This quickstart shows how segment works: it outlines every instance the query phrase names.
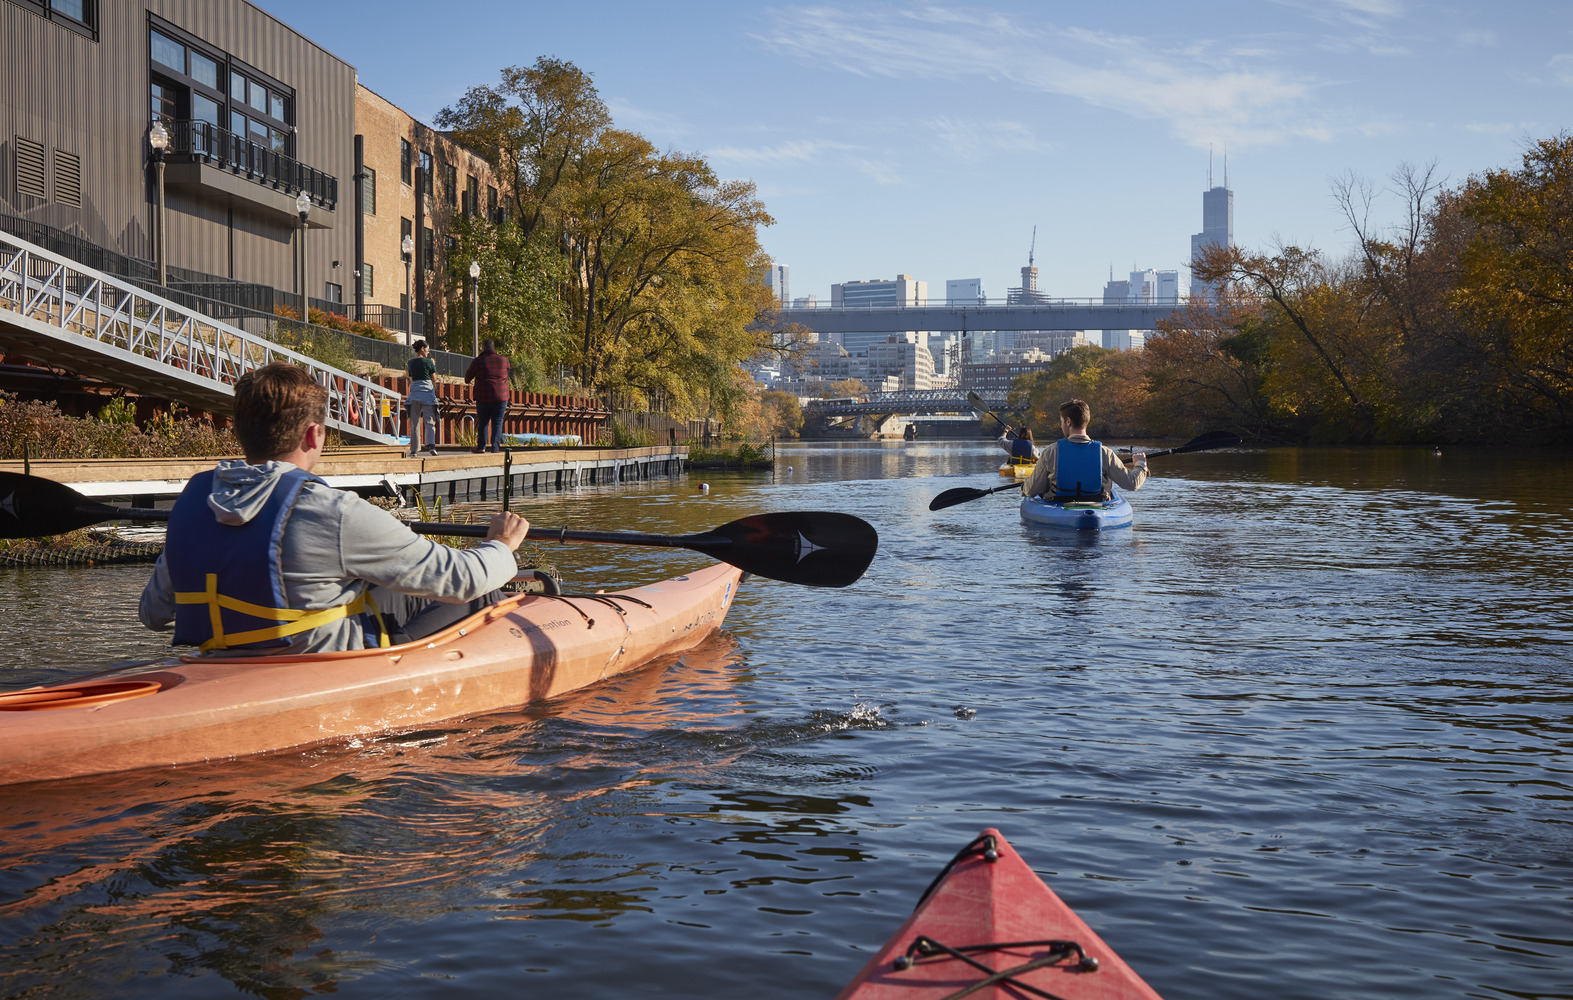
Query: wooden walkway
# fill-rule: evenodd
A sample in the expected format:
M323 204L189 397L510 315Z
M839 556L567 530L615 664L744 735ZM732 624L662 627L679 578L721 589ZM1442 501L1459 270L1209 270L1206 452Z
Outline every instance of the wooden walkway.
M530 448L501 453L474 454L466 450L445 450L435 457L406 458L402 448L359 446L329 450L313 471L334 486L372 495L392 485L411 499L415 493L432 500L488 499L502 494L506 454L514 493L680 475L686 465L688 448L681 446L611 449L589 448ZM177 459L37 460L30 462L30 473L67 484L86 495L103 500L128 500L139 506L152 506L158 499L173 499L191 476L214 467L215 458ZM22 461L0 461L0 471L24 472Z

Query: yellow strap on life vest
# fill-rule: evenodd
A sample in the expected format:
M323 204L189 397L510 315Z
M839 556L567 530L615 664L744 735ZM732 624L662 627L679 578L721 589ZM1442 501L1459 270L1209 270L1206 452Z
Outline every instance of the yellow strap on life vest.
M390 645L387 627L373 598L365 591L348 603L314 611L268 608L217 593L217 574L206 574L206 590L201 592L177 592L174 596L178 604L207 604L213 637L199 646L199 651L204 652L294 635L369 610L377 622L379 631L379 647ZM275 620L288 624L225 635L220 609L227 609L258 618Z

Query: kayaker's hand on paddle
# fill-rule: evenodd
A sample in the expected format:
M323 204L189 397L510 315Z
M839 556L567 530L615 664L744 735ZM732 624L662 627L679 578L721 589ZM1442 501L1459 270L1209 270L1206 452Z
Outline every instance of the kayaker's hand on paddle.
M1147 465L1147 456L1145 452L1138 452L1133 454L1133 464L1136 469L1146 469Z
M510 512L499 512L490 519L487 533L485 537L485 541L498 540L503 541L511 551L516 551L525 539L529 529L529 522L524 518Z

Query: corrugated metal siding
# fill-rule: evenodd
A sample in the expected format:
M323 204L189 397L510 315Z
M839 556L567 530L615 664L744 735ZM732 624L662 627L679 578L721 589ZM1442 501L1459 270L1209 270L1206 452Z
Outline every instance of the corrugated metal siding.
M49 22L14 4L0 2L0 140L4 161L0 208L77 233L121 252L151 258L152 180L146 165L149 73L146 29L149 10L296 90L297 159L338 178L339 200L333 229L309 231L309 292L320 297L328 280L350 289L353 251L353 156L355 71L352 67L243 0L101 0L99 42ZM229 206L210 197L169 190L169 264L294 290L294 228L287 219L236 203L233 237L228 227ZM15 136L41 142L51 163L56 149L79 156L81 208L62 204L58 198L15 197Z

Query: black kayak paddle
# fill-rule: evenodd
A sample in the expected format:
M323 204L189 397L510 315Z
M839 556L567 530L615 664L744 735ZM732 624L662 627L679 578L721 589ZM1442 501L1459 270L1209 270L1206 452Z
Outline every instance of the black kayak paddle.
M855 516L837 512L779 512L750 515L704 532L682 535L554 529L532 526L527 537L539 541L582 542L691 549L762 577L808 586L846 587L862 577L878 549L878 534L870 524ZM55 535L110 520L168 521L169 510L116 507L99 503L67 486L45 478L0 471L0 538L23 538ZM407 525L414 531L428 535L484 537L489 529L483 524L417 522Z
M976 391L969 391L966 396L969 406L975 410L985 414L992 418L1003 427L1007 435L1013 438L1018 436L1017 432L1008 424L987 408L986 403Z
M1146 454L1149 458L1239 445L1242 440L1239 435L1224 431L1214 431L1205 433L1180 446ZM932 512L968 502L998 492L1020 487L1020 483L1013 483L986 490L962 487L945 491L934 498L928 506Z

